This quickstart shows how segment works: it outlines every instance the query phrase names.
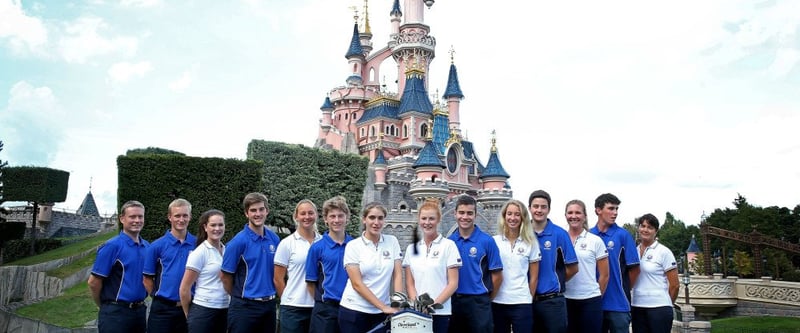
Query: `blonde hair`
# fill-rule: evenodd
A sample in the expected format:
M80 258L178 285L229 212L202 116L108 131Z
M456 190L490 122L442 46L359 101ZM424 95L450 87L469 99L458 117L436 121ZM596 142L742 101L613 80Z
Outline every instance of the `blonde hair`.
M584 214L583 229L588 231L588 218L586 210L586 206L585 203L580 200L576 199L575 199L568 202L565 207L565 215L569 206L573 205L577 205L581 207L583 214Z
M315 225L314 231L315 233L319 233L318 229L319 229L317 222L319 218L318 213L318 209L314 202L309 199L304 199L299 201L296 205L292 218L293 222L294 222L295 226L298 226L297 217L298 212L301 205L303 204L307 204L311 205L314 211L317 215L317 219L315 220L314 227Z
M505 216L509 206L512 205L516 206L520 212L521 219L520 230L520 234L519 236L521 240L530 246L538 246L538 240L534 235L530 217L525 205L520 201L513 199L511 199L502 206L499 216L498 230L500 235L508 236Z

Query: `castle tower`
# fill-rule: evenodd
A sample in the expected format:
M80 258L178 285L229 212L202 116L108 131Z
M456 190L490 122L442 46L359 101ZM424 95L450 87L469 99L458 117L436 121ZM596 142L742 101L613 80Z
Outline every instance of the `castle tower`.
M483 165L471 142L461 135L460 104L463 97L453 59L454 51L450 51L450 69L447 84L444 88L443 101L431 102L428 86L428 72L435 54L435 40L424 20L424 8L434 1L412 0L395 0L389 15L390 32L386 46L374 48L366 2L364 8L363 32L359 32L357 23L353 28L346 56L349 67L347 85L330 89L321 108L320 128L315 147L359 154L368 157L371 162L368 167L362 202L380 201L388 210L385 232L397 236L403 248L412 241L412 233L417 221L417 209L424 199L435 198L443 203L443 217L439 231L446 233L455 226L455 202L459 195L472 195L479 201L476 223L484 230L494 233L500 206L513 194L507 182L509 177L499 160L497 144L494 139L487 166ZM398 82L396 93L377 83L382 62L392 60L396 63ZM433 96L439 96L438 90Z

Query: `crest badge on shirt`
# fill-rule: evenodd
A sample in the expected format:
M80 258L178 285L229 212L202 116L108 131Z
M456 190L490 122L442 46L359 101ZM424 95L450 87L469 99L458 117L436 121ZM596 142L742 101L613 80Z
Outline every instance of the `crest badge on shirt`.
M550 250L550 249L552 245L551 241L547 240L546 242L545 240L544 246L545 250Z
M471 247L469 251L469 256L471 257L475 257L477 253L477 248L475 247Z
M615 243L613 241L609 241L607 244L607 248L610 250L613 250L614 248Z
M652 261L653 256L654 255L650 254L646 257L646 260L650 261L651 259Z
M272 244L270 244L269 247L269 251L274 254L275 252L275 246Z
M439 253L439 251L438 250L434 250L432 254L433 259L434 258L438 257Z
M524 254L524 253L526 249L523 247L518 247L517 249L517 253L520 255Z
M580 247L582 250L586 250L587 246L587 244L586 243L582 243L580 246Z
M383 254L383 259L390 259L390 252L388 250L384 250L382 254Z

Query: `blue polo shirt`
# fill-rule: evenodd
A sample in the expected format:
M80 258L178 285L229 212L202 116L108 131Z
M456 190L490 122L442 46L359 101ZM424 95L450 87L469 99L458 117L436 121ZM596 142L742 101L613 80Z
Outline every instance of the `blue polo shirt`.
M231 291L231 296L242 298L257 298L274 296L276 292L273 281L274 271L274 254L281 239L273 232L265 227L263 236L258 235L246 225L244 229L238 233L227 243L221 268L222 272L233 275L233 287Z
M589 231L602 239L608 250L609 274L609 279L606 291L602 298L602 306L604 311L630 312L630 294L631 286L628 273L629 268L639 265L639 260L635 242L631 234L625 229L620 227L616 224L612 224L606 232L600 232L596 226Z
M544 229L541 233L536 232L542 259L539 264L538 284L536 290L537 295L553 293L563 293L565 290L566 276L566 265L578 263L578 259L568 233L563 228L556 226L549 218Z
M347 243L354 239L346 233L344 241L341 245L336 242L326 233L321 240L312 244L309 250L306 261L306 272L305 281L316 283L315 301L340 301L348 278L343 262L344 251Z
M502 270L503 267L498 247L492 237L482 231L476 224L473 233L467 238L462 238L457 228L448 238L455 242L463 262L462 266L459 271L458 285L456 293L470 295L479 295L489 293L493 290L492 276L490 272Z
M182 242L173 236L168 229L165 235L151 243L147 250L144 265L143 274L147 276L154 277L154 287L152 293L153 296L163 297L172 301L180 302L179 287L186 268L186 264L189 253L195 248L196 238L188 232L185 241Z
M150 244L140 237L138 243L126 234L121 233L104 243L98 248L95 262L90 273L102 279L102 288L100 294L101 302L117 301L124 302L139 302L144 300L147 294L142 281L142 274L146 249Z

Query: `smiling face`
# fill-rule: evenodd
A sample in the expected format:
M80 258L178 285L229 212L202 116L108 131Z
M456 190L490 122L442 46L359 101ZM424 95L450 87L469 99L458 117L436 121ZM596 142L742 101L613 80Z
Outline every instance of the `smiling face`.
M259 201L249 205L245 213L249 224L253 227L258 228L263 227L265 221L269 211L266 207L264 202Z
M302 203L295 209L294 219L298 227L308 230L313 230L316 226L317 217L317 213L316 209L312 204L308 203Z
M532 221L538 224L546 223L550 208L548 202L545 198L537 197L530 201L529 209L532 217Z
M204 225L204 229L207 235L209 240L213 242L217 242L221 240L224 235L225 229L225 223L223 215L213 215L209 217L208 222Z
M168 217L171 227L175 231L182 232L186 231L187 228L191 219L191 215L190 207L186 206L173 206L170 210Z
M328 228L330 233L339 234L343 234L345 229L348 218L347 214L340 209L336 208L331 208L324 217L325 222Z
M569 226L569 230L580 230L584 229L586 221L586 215L583 207L579 204L571 204L566 207L565 217Z
M369 236L368 238L375 240L379 238L385 222L385 214L380 208L376 207L368 210L362 219L364 226L365 233Z
M515 204L509 204L506 209L504 216L505 223L508 230L518 234L520 230L522 222L522 212L520 207Z
M120 216L120 221L122 225L124 232L134 235L138 235L142 229L144 224L144 216L145 210L141 207L132 206L126 208L123 212L122 216Z
M438 227L440 220L438 213L436 209L422 209L419 213L419 226L422 230L423 235L426 239L430 239L438 236Z
M655 240L657 233L657 229L646 220L642 220L638 227L639 238L643 244L652 244Z
M475 205L469 204L463 204L457 206L456 211L456 218L459 228L463 231L470 231L474 227L474 223L476 211Z

